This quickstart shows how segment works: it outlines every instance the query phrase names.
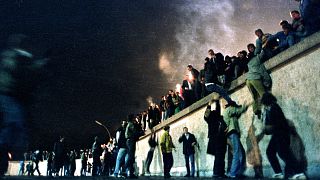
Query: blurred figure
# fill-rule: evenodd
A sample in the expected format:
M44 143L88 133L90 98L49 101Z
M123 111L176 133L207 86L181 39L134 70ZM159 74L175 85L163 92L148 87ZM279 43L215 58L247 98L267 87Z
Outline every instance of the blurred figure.
M8 152L11 152L13 160L23 160L23 152L25 152L28 141L26 122L26 111L25 109L31 96L30 95L36 83L40 68L45 64L46 60L37 61L33 60L33 55L28 50L28 45L27 36L20 34L9 36L8 43L8 48L1 53L0 66L0 120L0 176L3 176L8 167Z
M123 166L128 157L127 152L126 140L125 133L127 125L127 121L125 120L123 120L120 128L117 129L116 134L116 139L115 139L117 147L119 148L118 153L116 159L116 163L113 175L116 177L118 177L121 166ZM124 168L122 168L122 171L124 171Z
M70 176L74 176L74 175L76 168L76 155L75 150L74 150L70 152L69 161L69 174Z
M20 167L19 168L18 175L20 176L24 175L25 169L25 165L24 161L20 161L19 165Z
M305 37L306 36L306 32L303 19L302 18L300 15L299 11L295 10L291 11L290 13L292 20L292 27L294 34L298 41L299 41Z
M156 139L156 135L153 129L151 129L151 134L149 139L148 142L150 149L149 149L145 163L146 165L145 164L146 171L145 169L146 175L150 175L150 167L153 157L154 152L156 147L158 144Z
M53 164L54 162L54 171L56 176L59 176L60 168L61 170L64 164L64 161L67 153L66 152L64 142L64 137L62 136L60 136L59 141L55 142L54 147L54 152L53 150L54 159Z
M47 164L47 176L51 177L52 176L53 166L53 153L51 152L48 153Z
M92 176L95 176L100 175L101 169L101 165L102 167L100 157L102 153L102 150L101 145L99 141L99 139L96 135L95 140L92 146L92 155L93 159L92 166Z
M306 34L307 36L312 34L320 30L320 1L318 0L295 0L298 1L300 3L300 7L299 5L301 15L303 19L305 24Z
M125 166L128 172L129 172L128 177L129 178L136 178L138 177L134 174L135 170L134 167L135 159L136 143L139 138L142 134L143 133L142 129L140 130L137 123L134 119L134 118L133 114L128 115L128 116L127 122L128 120L128 124L125 131L126 144L128 149L128 157L126 163L125 161Z
M42 153L38 150L36 150L33 154L32 160L35 164L35 169L34 167L33 171L37 171L38 175L41 176L41 174L39 168L39 161L42 161Z
M81 159L81 163L80 176L86 176L87 166L87 162L88 158L85 150L81 150L80 153L81 151L81 157L80 157Z
M281 108L277 103L277 99L270 93L265 93L262 98L261 102L264 106L266 114L265 119L265 129L264 131L266 135L272 135L269 144L267 148L267 156L273 170L275 174L271 177L276 178L301 179L306 179L305 175L302 168L300 168L300 164L294 156L290 147L290 127L288 122ZM284 161L285 165L285 175L283 174L277 155Z

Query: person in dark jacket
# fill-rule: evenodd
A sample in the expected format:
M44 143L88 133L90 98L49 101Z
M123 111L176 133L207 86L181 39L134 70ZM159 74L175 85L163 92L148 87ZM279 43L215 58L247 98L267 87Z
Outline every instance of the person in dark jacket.
M186 177L194 177L195 171L195 159L194 161L195 148L197 144L197 143L196 139L194 135L188 132L188 128L186 127L184 127L182 136L178 139L179 143L183 143L183 153L185 157L185 161L186 165L187 173L185 176ZM191 173L190 170L190 165L191 163ZM190 164L189 163L190 161Z
M147 157L145 164L146 162L146 174L149 174L150 176L150 167L153 157L154 152L157 145L158 145L156 137L156 135L153 129L151 129L151 133L150 137L148 141L148 143L150 147L150 148L148 152Z
M227 142L227 140L225 132L227 126L226 125L221 114L221 109L220 105L219 100L211 100L208 104L207 108L205 112L204 119L207 122L208 126L208 136L209 140L207 149L207 153L215 156L213 171L214 173L213 177L218 177L222 178L225 177L225 160L224 162L225 157ZM215 110L211 110L211 106L215 101Z
M96 176L100 174L102 165L101 162L100 157L102 153L102 150L101 145L99 141L99 139L96 135L95 140L92 146L92 155L93 159L92 166L92 176Z
M66 156L67 153L66 153L64 145L64 137L62 136L61 135L59 141L57 141L54 145L54 152L53 150L54 156L54 162L53 160L54 166L54 171L56 174L56 176L59 176L59 172L60 170L63 166Z
M32 97L32 92L35 88L39 75L40 70L46 62L48 60L34 60L33 55L28 50L27 43L28 45L28 40L27 36L20 34L9 36L8 43L8 48L1 53L0 62L0 130L0 176L3 176L7 170L9 157L7 152L11 152L12 156L12 160L24 160L23 154L27 148L28 139L27 132L27 123L26 121L28 113L26 112L27 106L30 101L30 97Z
M277 103L277 99L270 93L265 93L262 97L261 102L264 106L265 112L265 128L264 132L268 135L272 135L269 144L267 148L267 156L272 168L275 173L272 178L278 178L301 179L306 179L305 175L302 168L300 168L300 164L294 156L290 148L290 127L288 122L281 108ZM285 176L282 172L280 164L277 155L278 154L281 159L285 162Z

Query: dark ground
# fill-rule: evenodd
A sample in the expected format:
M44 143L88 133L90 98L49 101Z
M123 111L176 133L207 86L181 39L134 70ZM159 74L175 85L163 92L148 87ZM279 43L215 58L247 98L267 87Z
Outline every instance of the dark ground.
M52 177L40 176L42 177L36 176L29 177L27 176L6 176L1 179L12 180L28 180L35 179L39 180L48 179L69 180L75 179L88 180L96 180L115 179L120 179L118 180L125 179L125 178L106 177L78 177L80 176L74 177ZM190 178L180 177L174 177L174 176L169 179L187 180L196 179L215 179L220 180L227 179L229 178L219 178L201 177ZM161 180L165 179L161 176L139 176L138 179L141 180L145 180L149 179L156 180ZM269 179L273 179L271 178L259 178L262 180ZM252 180L256 178L241 178L244 179L250 179ZM320 178L311 178L314 179L320 179Z

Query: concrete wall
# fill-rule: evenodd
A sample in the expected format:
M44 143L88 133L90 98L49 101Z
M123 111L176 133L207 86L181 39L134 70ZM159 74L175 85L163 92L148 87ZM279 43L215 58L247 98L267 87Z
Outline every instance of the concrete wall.
M320 177L320 141L318 137L320 137L320 82L320 32L313 35L271 59L266 63L266 67L272 71L271 75L273 80L273 84L272 93L278 98L278 102L282 108L286 116L292 123L298 134L292 136L292 147L296 156L307 166L307 175L310 177ZM182 132L184 126L188 127L190 132L194 134L199 142L200 148L196 153L196 166L197 174L201 176L211 176L212 173L214 157L206 154L207 142L207 125L203 118L206 105L213 94L211 94L156 127L157 138L159 138L162 132L161 128L165 125L170 125L170 132L177 150L173 152L174 160L174 165L172 169L172 175L182 176L186 173L184 158L182 151L182 144L178 144L178 139ZM266 157L266 148L271 136L264 136L260 142L256 142L256 136L261 132L262 126L262 122L253 115L251 106L248 111L240 117L241 141L246 151L247 157L247 169L245 174L249 176L254 176L253 165L259 165L259 156L262 156L262 164L264 176L268 177L274 174ZM244 75L232 83L230 90L231 96L235 101L241 104L245 101L252 102L252 98L247 88L244 84L245 80ZM138 141L136 154L137 170L140 174L143 173L143 163L146 158L149 147L148 144L149 133ZM159 146L155 152L154 157L150 169L151 173L155 175L162 175L162 158ZM220 103L225 103L223 99Z

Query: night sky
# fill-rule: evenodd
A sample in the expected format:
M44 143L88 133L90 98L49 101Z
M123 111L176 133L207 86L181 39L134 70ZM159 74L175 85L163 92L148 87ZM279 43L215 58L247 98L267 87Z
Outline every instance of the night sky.
M254 29L261 28L264 32L275 33L281 29L278 23L283 19L291 20L289 14L291 10L298 9L298 3L293 0L216 0L212 1L200 0L103 0L13 0L0 2L0 45L1 49L5 48L5 43L8 36L14 33L23 33L29 36L32 42L32 51L35 57L41 58L48 50L51 58L45 69L41 82L34 90L34 99L29 111L31 115L28 121L31 128L31 141L30 148L51 149L54 142L59 135L64 135L72 148L90 147L96 134L104 139L108 136L103 128L95 124L95 120L101 121L113 132L120 125L120 121L130 113L138 113L146 109L148 105L147 99L151 99L155 102L159 102L160 96L166 94L168 89L173 89L177 83L181 83L186 71L186 65L191 64L198 69L202 68L208 49L212 48L216 52L221 52L225 55L235 55L239 51L245 49L247 44L255 41Z

